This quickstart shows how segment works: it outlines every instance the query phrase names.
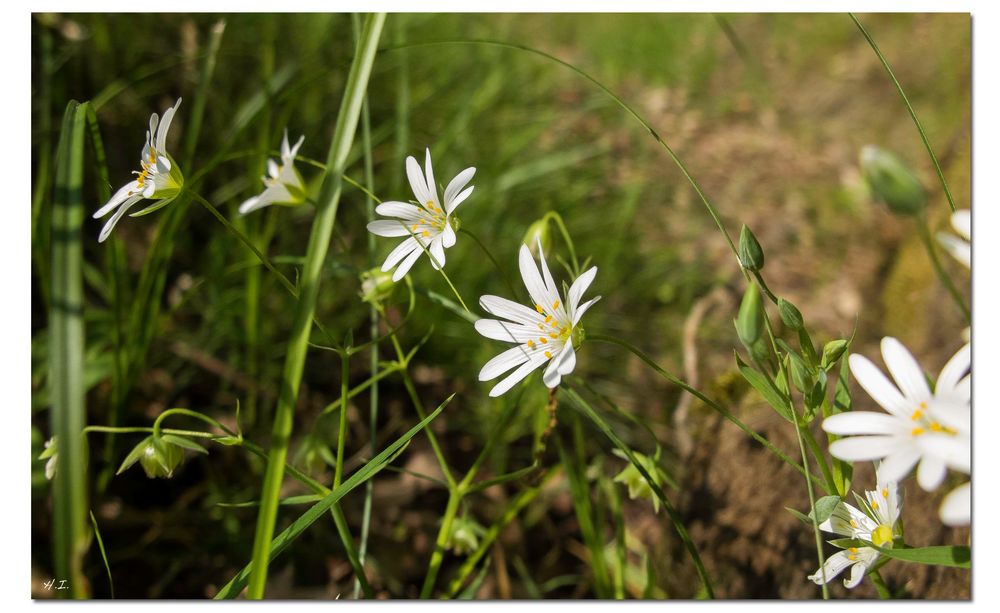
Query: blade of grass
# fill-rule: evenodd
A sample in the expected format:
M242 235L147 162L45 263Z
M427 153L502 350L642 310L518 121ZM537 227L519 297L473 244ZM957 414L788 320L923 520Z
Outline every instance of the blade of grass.
M106 571L109 583L111 598L115 599L114 590L114 584L105 548L96 519L92 511L89 513L95 536L99 549Z
M59 449L54 487L55 575L69 582L68 597L86 598L86 582L82 569L82 559L86 549L85 527L87 510L85 440L82 434L86 421L85 390L83 377L85 344L83 314L84 306L82 272L82 230L83 216L82 187L87 105L71 101L66 108L57 152L55 190L52 211L51 304L49 314L50 345L49 350L49 378L52 397L51 421L53 435L58 439Z
M351 475L340 487L331 492L302 515L276 537L269 548L269 558L273 559L279 555L313 523L329 510L344 496L362 483L370 479L384 468L420 430L424 428L437 417L454 396L447 399L434 411ZM236 576L225 585L215 597L217 599L231 599L236 597L249 582L253 566L251 561Z
M271 541L277 517L277 507L299 386L301 382L323 264L333 231L341 192L341 179L359 118L360 111L385 18L384 13L367 16L358 50L352 62L327 160L328 167L311 232L300 285L301 291L288 344L281 390L273 421L272 442L261 498L262 502L255 533L248 598L259 599L263 597L272 545Z

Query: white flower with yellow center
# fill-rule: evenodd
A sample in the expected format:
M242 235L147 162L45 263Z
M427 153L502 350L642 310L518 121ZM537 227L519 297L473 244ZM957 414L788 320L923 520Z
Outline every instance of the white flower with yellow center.
M898 340L886 336L881 344L883 358L896 383L892 384L872 362L857 353L849 357L850 369L857 381L888 414L866 411L852 411L834 415L824 420L822 427L826 432L848 437L832 442L829 453L843 461L883 460L880 470L887 481L901 481L918 462L917 481L926 492L936 489L944 479L948 467L969 474L971 466L971 440L970 375L966 374L970 367L970 347L966 345L953 356L940 373L933 394L922 370L914 358Z
M938 234L938 240L949 253L967 267L971 269L971 214L970 210L967 209L954 212L951 217L951 223L953 228L960 236L957 237L943 232Z
M282 139L280 154L281 158L280 163L271 159L267 160L268 174L262 178L266 188L263 192L244 201L239 207L240 214L245 214L273 204L295 206L305 201L305 187L301 176L294 166L294 159L304 140L303 134L293 147L289 147L287 128Z
M409 270L425 250L429 252L432 265L436 270L445 265L445 249L455 245L458 220L452 215L456 208L471 195L474 186L465 187L475 174L475 167L467 168L454 177L445 189L443 202L439 200L433 173L429 147L426 151L424 174L415 158L409 155L406 160L406 170L417 204L389 201L378 205L375 213L392 219L382 219L371 222L367 227L373 234L384 237L395 237L408 236L387 257L381 269L384 273L395 267L393 282L399 281Z
M99 238L99 243L105 240L123 215L132 207L142 199L151 199L159 201L132 216L141 215L166 205L180 193L184 179L178 165L166 151L167 135L174 115L181 102L180 97L174 105L165 111L161 120L155 112L151 116L140 163L141 170L132 172L138 177L117 191L106 204L93 215L94 219L101 218L113 210L117 209L102 229Z
M897 482L883 480L881 468L877 472L877 490L864 492L868 508L864 511L842 501L837 506L831 516L818 527L822 530L850 538L869 542L878 547L892 548L894 537L899 536L897 525L900 514L901 498ZM853 588L859 584L864 576L875 563L880 555L878 550L872 547L857 546L844 549L827 558L822 568L807 578L819 585L831 581L847 568L851 566L851 574L843 583L848 588Z
M564 301L550 273L540 244L539 251L541 274L535 264L528 246L522 245L519 254L520 273L534 305L534 309L500 297L489 295L481 297L480 304L486 311L503 320L481 319L475 323L476 330L485 337L518 345L498 355L485 364L479 375L480 381L489 381L517 367L513 372L493 387L489 396L498 397L545 363L549 363L543 375L543 381L547 387L554 388L559 385L562 376L570 374L576 365L574 340L582 341L582 330L579 326L580 318L600 297L581 303L582 296L596 276L597 267L593 267L582 274L573 282Z

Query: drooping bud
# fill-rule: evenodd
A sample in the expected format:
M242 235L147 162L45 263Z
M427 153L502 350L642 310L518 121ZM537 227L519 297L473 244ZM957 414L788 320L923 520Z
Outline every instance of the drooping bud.
M484 527L468 516L462 516L454 519L451 532L448 537L446 544L446 549L453 551L456 555L466 555L478 549L480 541L480 537L486 533Z
M551 243L550 229L548 221L546 217L542 217L531 224L528 228L522 240L522 244L527 245L534 258L539 258L538 245L540 244L543 251L547 253L549 251Z
M646 498L652 501L654 508L654 512L658 513L660 502L649 483L630 460L628 465L614 477L614 482L624 483L627 487L630 499ZM658 486L663 486L664 476L655 459L646 455L633 451L635 458ZM628 461L628 456L618 449L611 450L617 456Z
M765 262L763 250L751 230L744 224L741 229L739 244L739 258L742 266L749 271L758 271L763 269Z
M924 209L927 201L927 194L916 175L905 162L893 153L873 145L867 145L861 149L861 170L875 200L886 204L892 212L902 215L916 215Z
M363 301L372 304L378 304L384 301L390 297L395 287L391 273L383 272L378 267L360 273L361 287L360 295Z

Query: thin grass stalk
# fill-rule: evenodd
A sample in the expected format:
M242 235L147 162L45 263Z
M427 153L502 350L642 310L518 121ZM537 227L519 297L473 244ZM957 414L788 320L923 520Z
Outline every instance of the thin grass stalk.
M320 274L333 231L342 187L341 179L360 115L361 105L367 86L385 17L384 13L367 16L357 53L352 62L327 160L328 167L311 232L300 283L301 290L289 339L280 394L273 421L271 448L263 486L253 549L253 555L247 595L253 599L261 599L264 593L287 450L293 427L293 418L304 367L309 338L320 282Z
M183 158L187 167L192 167L208 98L208 92L216 64L217 57L221 44L226 25L225 19L216 22L211 29L205 57L201 68L199 84L187 125L185 146L183 150Z
M956 211L956 206L948 185L936 156L933 151L923 127L910 103L908 98L886 59L873 39L858 19L853 13L849 13L850 17L865 38L872 49L878 57L883 67L894 84L916 127L926 150L934 166L952 212Z
M369 224L375 219L375 199L372 193L374 187L373 164L369 100L367 95L363 99L361 122L364 169L366 192L365 207ZM370 374L373 379L369 396L369 450L374 455L377 445L377 425L379 394L378 380L375 379L379 369L379 352L378 343L373 343L369 352L369 366ZM373 489L373 482L369 480L365 485L365 495L362 514L359 549L359 560L363 569L366 556L372 511ZM379 337L379 314L375 304L369 306L369 334L372 339ZM376 263L376 242L374 233L367 233L368 267L374 267ZM358 15L353 15L356 35L360 35L360 25ZM360 578L354 585L354 597L358 598L361 588Z
M86 484L86 451L83 433L86 419L85 390L83 377L85 344L83 312L84 308L82 271L82 225L84 216L82 194L83 167L87 105L71 101L66 107L57 154L55 190L51 218L52 253L51 262L51 304L49 314L50 345L49 350L49 379L52 397L51 429L58 442L57 468L54 484L55 577L69 582L68 597L84 599L87 595L82 563L87 543L85 532L88 510Z

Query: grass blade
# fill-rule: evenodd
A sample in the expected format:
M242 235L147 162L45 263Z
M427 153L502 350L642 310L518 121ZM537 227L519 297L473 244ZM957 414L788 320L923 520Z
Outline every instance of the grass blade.
M82 434L85 423L83 296L82 263L83 259L81 238L83 217L82 186L87 105L71 101L66 108L57 154L55 190L52 217L51 301L49 315L50 345L49 351L50 385L52 392L52 431L59 444L54 490L55 570L56 578L68 580L70 598L86 598L86 584L82 571L82 558L86 549L85 524L87 511L85 441Z
M94 533L107 574L110 588L111 598L115 599L114 590L114 584L105 548L98 526L96 519L92 511L90 511L90 517L94 532Z

